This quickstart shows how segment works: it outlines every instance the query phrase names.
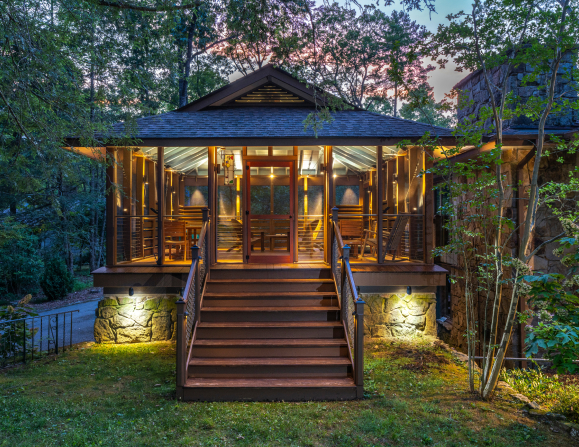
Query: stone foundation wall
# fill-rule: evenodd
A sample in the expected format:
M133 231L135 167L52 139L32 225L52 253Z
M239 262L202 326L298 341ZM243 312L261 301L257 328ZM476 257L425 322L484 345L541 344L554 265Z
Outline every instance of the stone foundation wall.
M176 338L176 302L179 298L175 296L158 296L138 297L108 296L99 301L94 328L94 335L97 343L131 343L169 340Z
M423 293L408 295L403 293L397 294L381 294L363 293L359 295L366 303L364 321L366 335L375 338L387 338L407 336L437 335L436 310L436 293Z

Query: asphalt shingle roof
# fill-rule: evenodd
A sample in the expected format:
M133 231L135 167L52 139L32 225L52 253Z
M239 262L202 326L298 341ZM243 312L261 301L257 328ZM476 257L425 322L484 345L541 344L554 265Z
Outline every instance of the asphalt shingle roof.
M208 109L194 112L178 111L137 119L137 135L131 136L141 139L180 138L293 138L315 137L314 132L311 127L304 131L304 121L312 109L291 107L235 107L229 108ZM421 137L427 132L440 137L452 137L452 130L366 111L349 110L332 112L334 122L324 123L322 129L318 131L318 138L414 138ZM113 127L115 133L123 133L124 123L117 123Z

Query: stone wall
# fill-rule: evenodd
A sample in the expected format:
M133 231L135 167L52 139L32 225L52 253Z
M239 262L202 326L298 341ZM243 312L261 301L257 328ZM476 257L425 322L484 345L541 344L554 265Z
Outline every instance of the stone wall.
M459 100L457 117L460 123L467 119L473 114L479 120L483 107L490 105L490 97L487 91L483 73L479 70L469 75L458 83L455 88L462 93ZM545 96L545 89L538 90L538 86L545 85L545 75L540 75L536 81L530 81L523 84L525 77L533 73L533 68L526 63L513 68L507 83L507 93L511 93L519 98L520 102L524 103L532 97ZM575 82L567 79L572 71L572 53L566 53L559 68L555 96L568 99L577 98L577 93L572 89L568 88L569 82ZM547 118L546 128L559 127L573 127L579 125L579 112L575 110L567 110L557 113L553 113ZM518 116L504 122L504 129L536 127L536 122L525 116ZM498 85L504 76L504 66L490 70L489 75L491 83ZM489 129L492 123L490 117L485 123L485 128ZM495 97L498 102L501 96L500 92L497 92Z
M388 338L404 336L418 336L427 335L436 336L436 293L421 293L408 295L403 293L395 294L363 293L359 295L366 303L364 321L366 335L375 338Z
M176 302L179 298L175 296L155 296L141 297L107 296L98 303L94 328L94 335L97 343L131 343L169 340L176 338Z

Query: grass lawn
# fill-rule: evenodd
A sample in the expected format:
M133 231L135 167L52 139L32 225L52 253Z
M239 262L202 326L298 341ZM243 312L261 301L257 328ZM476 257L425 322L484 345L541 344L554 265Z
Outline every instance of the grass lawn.
M449 354L429 344L408 345L373 342L367 346L366 400L348 402L252 403L179 403L174 400L174 344L156 343L117 346L84 344L55 358L41 360L35 364L0 372L0 446L167 446L218 445L257 446L261 445L300 446L316 445L323 446L391 445L396 446L568 446L573 444L567 434L552 432L548 426L522 417L519 407L499 395L492 404L476 400L466 391L465 368L453 360Z

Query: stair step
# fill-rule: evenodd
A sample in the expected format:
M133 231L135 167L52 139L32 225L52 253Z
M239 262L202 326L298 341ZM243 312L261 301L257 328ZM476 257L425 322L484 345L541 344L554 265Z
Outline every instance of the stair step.
M183 389L183 399L199 401L271 401L280 400L289 401L322 400L351 400L357 398L357 388L352 377L338 378L316 377L312 378L188 378Z
M312 346L347 346L346 339L268 339L264 340L258 339L205 339L203 340L195 340L194 347L203 346L277 346L281 347L288 346L301 346L305 347Z
M289 321L285 322L281 321L233 322L203 322L198 323L196 335L197 339L260 338L306 338L310 339L319 338L344 338L344 329L342 323L338 321Z
M265 366L269 365L280 366L295 366L318 365L351 365L350 360L346 357L300 357L292 358L282 357L280 358L274 357L268 358L196 358L191 361L189 365L202 366Z
M207 306L204 304L201 310L201 321L206 322L243 322L266 321L337 321L339 318L339 307L335 306L227 306Z
M343 357L349 356L348 347L345 339L201 339L195 340L192 351L192 356L196 358L201 357L221 358L242 357Z
M283 297L310 297L314 296L319 297L336 297L337 293L334 291L311 291L303 292L299 291L291 292L280 292L276 291L266 292L240 292L233 291L229 292L205 292L204 299L209 298L231 297L240 298L253 298L266 297L270 298Z
M347 377L351 375L352 365L348 357L297 357L237 358L225 357L227 358L193 358L188 367L188 377L221 378L227 377L232 378L275 378L290 377L294 378L301 377Z
M291 267L280 269L241 268L223 266L219 268L211 268L211 280L230 279L331 279L332 277L330 268L323 266L319 268L307 268Z
M261 297L250 298L241 296L208 296L206 294L203 301L203 307L297 307L301 307L305 306L314 307L332 306L337 304L337 297L317 296L301 296L283 297L273 296L265 298Z
M207 292L227 292L231 293L232 290L243 293L243 292L266 293L272 290L282 290L287 292L292 291L298 292L335 291L335 285L333 279L327 278L315 279L317 278L295 278L291 279L269 278L259 278L247 279L240 278L236 279L210 279L207 283Z

